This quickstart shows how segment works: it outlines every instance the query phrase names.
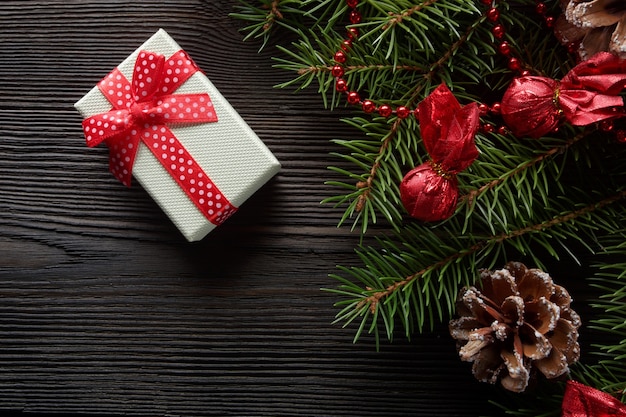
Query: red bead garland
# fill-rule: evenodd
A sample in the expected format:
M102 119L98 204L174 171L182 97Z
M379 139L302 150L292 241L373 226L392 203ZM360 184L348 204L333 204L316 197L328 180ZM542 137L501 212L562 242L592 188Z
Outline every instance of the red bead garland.
M344 65L347 60L347 53L352 45L352 42L358 38L359 32L357 28L351 27L347 29L346 39L341 42L341 49L336 52L333 57L336 64L331 68L331 73L335 80L335 91L346 94L347 102L352 105L361 105L362 110L367 114L376 113L382 117L387 118L395 114L400 119L405 119L414 114L416 114L416 110L412 110L404 106L400 106L394 109L389 104L382 104L378 107L371 99L362 100L358 92L349 90L347 82L344 78L345 73L345 69ZM349 24L359 24L363 18L357 8L360 2L359 0L346 0L346 4L350 9L348 16Z
M370 100L366 100L362 102L362 108L365 113L371 113L375 111L376 109L376 105Z
M335 91L346 95L347 102L352 105L360 105L363 112L367 114L377 114L382 117L387 118L394 115L401 119L405 119L411 116L417 117L417 109L410 109L405 106L399 106L394 108L388 104L376 105L371 99L362 99L359 93L350 89L344 76L346 71L345 64L348 58L348 53L359 34L358 28L348 27L346 34L346 38L342 41L340 49L333 56L335 63L331 69L331 73L335 80ZM482 4L489 7L484 13L485 20L493 25L490 30L497 42L496 50L507 59L507 65L508 69L520 76L530 75L530 70L519 57L514 56L512 47L506 39L506 29L500 21L500 11L497 6L497 0L477 0ZM348 19L351 25L360 23L362 19L361 13L357 9L361 0L346 0L346 4L349 8ZM535 10L543 19L547 27L552 27L555 21L554 17L548 15L548 8L542 0L536 0ZM481 115L484 116L490 113L500 115L500 103L495 102L490 106L480 104ZM497 132L504 135L508 130L503 126L497 126L487 123L480 128L484 132Z
M335 80L335 90L340 93L345 94L349 105L360 105L364 113L371 114L375 113L385 118L395 115L400 119L405 119L411 116L417 116L417 109L410 109L404 105L394 108L387 104L376 105L372 100L362 99L358 92L350 90L345 77L345 64L348 58L348 54L353 42L359 37L359 29L351 27L347 29L346 37L341 43L341 47L333 57L335 64L331 69L331 73ZM511 56L511 47L506 40L502 40L506 34L504 26L499 22L500 16L500 11L492 5L492 0L479 0L483 5L491 6L485 13L485 18L493 24L492 33L497 40L501 41L497 48L498 52L509 59L508 67L511 71L518 72L522 70L522 63L518 58ZM351 25L360 23L362 19L361 13L357 9L361 0L346 0L346 4L350 10L347 17ZM481 115L486 115L495 108L499 108L499 103L495 103L492 107L481 105ZM488 132L494 131L503 132L504 128L497 128L492 125L486 124L482 130ZM545 7L537 6L538 10L544 10Z

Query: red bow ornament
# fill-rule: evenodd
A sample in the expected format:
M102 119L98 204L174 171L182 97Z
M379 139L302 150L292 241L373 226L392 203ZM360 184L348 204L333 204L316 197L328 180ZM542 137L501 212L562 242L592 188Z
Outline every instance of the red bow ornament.
M561 81L539 76L522 76L513 80L504 95L501 104L501 113L506 124L517 137L529 136L536 139L554 131L565 121L578 126L585 126L593 123L623 115L624 100L618 95L626 86L626 61L610 53L600 52L590 59L579 64L569 71Z
M458 183L456 175L471 165L479 154L474 142L474 138L479 126L479 109L476 102L462 107L444 83L418 104L420 129L424 145L431 159L407 173L400 184L400 194L403 205L411 216L421 221L439 221L449 218L455 211L458 198Z
M626 417L626 405L622 403L612 396L596 389L574 381L568 381L564 395L562 405L562 417Z
M200 211L211 223L219 224L237 210L221 192L168 127L173 125L217 122L217 117L210 98L207 93L175 94L173 93L199 69L186 53L180 50L167 59L162 54L140 50L133 69L131 83L117 68L97 84L98 88L113 107L110 111L85 118L82 123L87 145L92 148L105 141L110 151L109 162L110 170L125 186L130 186L135 158L141 142L147 147Z

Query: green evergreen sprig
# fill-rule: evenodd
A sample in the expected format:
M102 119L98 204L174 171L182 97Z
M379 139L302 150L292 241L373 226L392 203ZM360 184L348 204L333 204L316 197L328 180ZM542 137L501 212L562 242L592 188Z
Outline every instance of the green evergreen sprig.
M558 257L551 240L569 240L588 246L588 241L600 232L611 234L622 226L614 220L624 206L612 205L626 199L626 190L574 210L567 210L570 200L560 205L554 204L545 210L546 216L538 216L537 220L550 219L528 224L520 224L517 229L492 235L458 234L454 231L463 226L461 222L452 220L440 228L426 229L416 224L409 224L397 234L395 240L379 238L379 247L360 247L357 253L365 267L339 267L344 274L332 276L340 282L339 288L327 290L347 299L336 303L342 309L337 315L337 322L348 324L359 320L355 341L365 331L374 334L378 343L382 331L389 339L393 338L398 318L407 337L450 317L454 313L456 300L461 286L474 285L477 278L476 264L488 269L503 263L510 251L532 258L535 264L541 265L541 259L534 256L534 250L539 244Z
M461 287L475 284L479 269L499 267L509 260L518 260L544 269L546 262L585 265L591 258L598 273L589 282L603 294L594 305L599 314L587 322L591 330L614 336L615 343L595 347L597 361L574 366L572 377L611 393L624 394L626 347L625 269L626 201L626 147L597 125L580 128L566 125L540 140L518 138L505 131L480 132L475 138L480 157L465 171L457 175L461 196L454 217L432 225L409 219L399 199L399 184L407 170L428 160L416 118L383 117L354 108L354 115L342 119L357 132L352 139L330 138L336 151L330 153L332 179L325 182L338 191L323 202L345 209L337 223L359 231L361 239L354 253L359 266L341 266L331 276L338 286L324 289L338 296L336 323L355 328L355 342L365 333L373 334L378 345L383 338L390 340L399 332L409 338L454 315L456 297ZM476 0L360 0L358 9L363 18L359 24L348 24L346 0L261 1L258 7L245 2L235 17L252 23L244 29L250 37L262 38L265 48L272 34L283 28L296 37L293 43L276 45L281 56L275 59L275 66L295 76L277 87L297 90L316 88L328 109L347 106L345 95L336 91L333 73L335 51L341 50L347 27L358 29L360 36L349 46L344 78L350 89L379 105L414 107L441 83L445 83L462 104L477 101L488 106L499 101L515 74L508 66L508 58L499 53L499 43L506 39L514 56L533 74L561 79L577 62L558 41L535 12L535 0L501 0L495 3L507 35L497 40L486 12L489 7ZM539 393L547 409L525 403L523 407L505 408L508 415L559 415L547 404L559 405L562 386ZM484 114L481 121L498 126L503 123L497 114ZM550 15L560 14L559 0L546 0ZM382 232L373 237L368 233L376 224Z
M554 257L569 239L580 241L578 230L586 226L577 218L569 233L545 232L550 223L569 208L591 203L574 199L566 193L562 178L584 178L586 172L571 170L591 166L589 146L576 146L594 132L565 127L557 134L539 141L518 138L505 134L478 134L476 141L481 154L470 169L458 176L463 195L456 217L440 225L408 224L399 200L398 184L406 170L426 160L416 120L355 115L344 120L364 135L359 139L333 141L346 151L332 153L343 163L329 168L347 179L327 181L344 192L323 201L346 207L339 225L349 221L365 235L369 226L383 219L395 233L394 239L383 238L377 242L386 256L374 256L375 250L357 252L365 265L362 271L350 270L365 285L358 291L337 274L332 274L343 286L340 292L363 296L388 287L387 283L405 282L407 277L417 274L427 283L419 287L418 296L393 289L391 298L402 298L401 309L393 307L380 317L386 324L386 334L391 337L396 312L416 311L416 327L406 314L400 316L408 336L415 328L421 331L431 305L441 320L443 311L451 313L454 296L460 284L471 283L475 265L492 266L505 255L501 245L483 245L491 250L473 251L478 242L498 242L496 236L511 236L505 240L519 256L533 255L533 245L542 247ZM429 0L421 1L362 1L363 22L352 26L362 33L349 49L346 80L353 89L366 92L376 102L413 107L441 82L447 83L460 100L497 99L513 76L494 48L495 40L483 11L470 0ZM291 46L278 46L285 57L277 59L277 67L297 73L297 77L279 87L309 88L314 82L330 108L341 105L343 97L334 90L333 53L340 48L347 7L343 1L308 1L295 2L261 2L263 7L246 6L242 11L247 20L260 20L278 6L291 14L281 23L299 35ZM513 28L507 40L535 72L559 77L572 67L573 60L555 39L547 36L528 9L534 1L507 2L498 2L502 22ZM393 240L399 240L404 248L411 245L447 250L430 259L423 251L412 255L419 262L405 271L402 263L383 261L387 257L402 259L408 255L392 244ZM347 304L359 306L353 313L345 308L337 315L349 322L369 311L378 318L378 304L355 299ZM430 265L441 265L444 270L450 268L445 259L453 259L458 266L439 286L429 283ZM466 264L456 262L458 253L471 253ZM523 231L535 231L533 239L519 239ZM257 27L245 29L258 36ZM445 308L437 301L443 293ZM535 256L534 263L541 267L541 260ZM274 28L264 26L264 35Z
M601 291L601 296L592 305L598 313L590 322L589 328L608 334L612 343L601 345L596 343L592 345L599 360L597 364L580 370L576 375L590 385L616 396L621 402L626 402L626 238L626 232L612 234L606 241L602 257L608 258L605 262L599 261L595 266L598 271L590 281L591 285ZM620 214L623 222L625 216L623 210Z

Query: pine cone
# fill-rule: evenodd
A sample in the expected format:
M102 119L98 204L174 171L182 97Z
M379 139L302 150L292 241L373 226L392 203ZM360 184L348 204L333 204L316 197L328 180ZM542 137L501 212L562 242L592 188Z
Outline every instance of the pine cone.
M614 53L622 58L626 58L626 2L622 0L560 0L563 13L557 20L555 27L555 32L562 44L567 45L579 43L578 53L581 60L586 60L597 53L604 51Z
M509 262L504 269L495 271L481 270L482 288L470 287L462 290L457 303L459 318L451 321L449 325L450 334L456 339L460 357L464 361L473 362L472 372L479 381L494 383L499 380L504 388L516 392L523 392L528 385L532 371L536 369L549 379L556 378L569 372L569 365L579 360L578 328L582 325L578 314L570 308L571 297L564 288L555 284L547 273L537 269L529 269L520 262Z

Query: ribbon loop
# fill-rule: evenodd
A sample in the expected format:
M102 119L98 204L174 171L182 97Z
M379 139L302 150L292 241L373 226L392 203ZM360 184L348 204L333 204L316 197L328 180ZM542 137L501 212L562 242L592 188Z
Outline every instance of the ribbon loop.
M162 54L140 50L134 68L131 82L117 68L97 84L99 89L113 107L110 111L87 118L82 123L88 147L93 147L105 141L110 150L109 163L110 170L117 179L127 186L131 186L132 170L140 143L144 143L205 217L214 224L220 224L233 213L236 209L221 192L169 128L169 124L217 122L218 118L210 98L207 93L175 94L173 93L199 69L184 51L178 51L167 60Z
M162 79L163 68L165 64L165 58L163 55L146 51L141 51L138 55L134 69L132 86L133 94L133 98L135 102L143 102L151 100L158 92Z

